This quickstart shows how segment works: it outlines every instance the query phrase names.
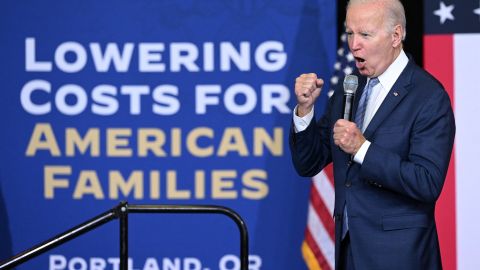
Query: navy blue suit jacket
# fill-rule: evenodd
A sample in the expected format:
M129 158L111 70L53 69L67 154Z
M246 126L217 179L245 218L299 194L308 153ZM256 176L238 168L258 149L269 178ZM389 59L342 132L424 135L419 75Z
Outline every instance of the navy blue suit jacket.
M290 148L293 162L298 173L302 176L313 176L333 161L335 189L336 261L338 266L339 245L344 203L348 205L350 239L355 268L359 270L430 269L442 269L437 233L434 216L435 204L441 192L446 176L454 140L455 126L453 113L449 97L440 83L410 60L372 119L364 133L365 137L371 144L361 165L351 161L351 157L333 143L333 126L337 120L341 118L343 109L343 90L339 86L329 101L326 112L318 122L312 121L306 130L295 134L292 123L290 134ZM360 98L367 79L359 75L359 85L356 96ZM354 113L357 106L359 98L355 98Z

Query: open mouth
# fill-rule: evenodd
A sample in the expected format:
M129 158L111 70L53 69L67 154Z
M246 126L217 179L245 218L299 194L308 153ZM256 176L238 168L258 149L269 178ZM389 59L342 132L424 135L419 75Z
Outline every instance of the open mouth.
M360 63L366 62L365 61L365 59L359 57L355 57L355 60Z

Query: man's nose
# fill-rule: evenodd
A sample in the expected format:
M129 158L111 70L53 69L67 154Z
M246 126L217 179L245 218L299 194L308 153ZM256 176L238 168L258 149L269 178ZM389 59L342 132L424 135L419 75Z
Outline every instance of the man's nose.
M359 39L359 38L356 37L356 35L352 35L350 38L349 46L351 51L356 51L360 49L361 47L361 43Z

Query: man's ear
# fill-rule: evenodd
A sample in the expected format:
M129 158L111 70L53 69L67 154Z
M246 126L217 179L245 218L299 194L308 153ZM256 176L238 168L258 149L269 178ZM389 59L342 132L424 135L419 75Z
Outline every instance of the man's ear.
M394 27L394 30L392 34L392 45L395 49L396 48L402 43L402 41L404 34L404 30L402 26L398 24Z

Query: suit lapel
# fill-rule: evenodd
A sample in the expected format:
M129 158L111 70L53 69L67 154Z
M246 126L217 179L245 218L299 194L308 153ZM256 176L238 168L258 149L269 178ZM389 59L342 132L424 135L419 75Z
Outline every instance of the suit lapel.
M412 87L411 79L413 74L414 64L411 58L409 62L391 89L387 95L367 127L364 133L365 138L369 138L373 135L375 131L390 114L401 101L408 93L408 89Z

